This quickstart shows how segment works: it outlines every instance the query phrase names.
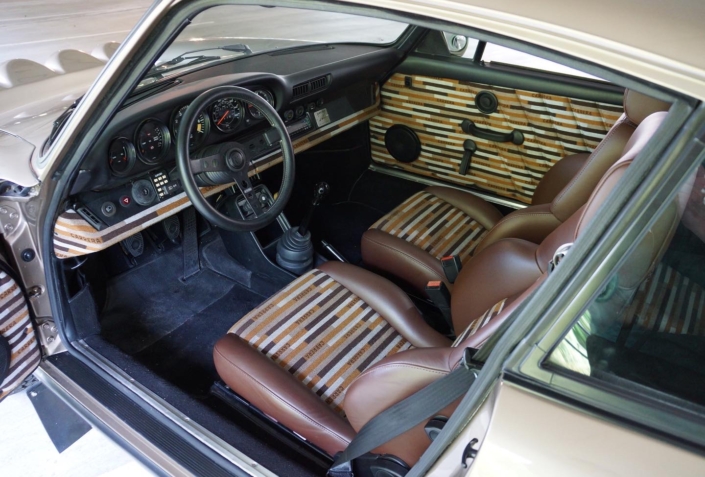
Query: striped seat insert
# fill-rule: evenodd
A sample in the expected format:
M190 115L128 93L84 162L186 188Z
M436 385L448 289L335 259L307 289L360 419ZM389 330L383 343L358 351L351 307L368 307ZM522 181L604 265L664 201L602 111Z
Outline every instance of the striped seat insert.
M473 251L488 231L470 216L445 201L426 191L422 191L415 194L370 227L400 238L422 249L438 259L450 255L458 255L463 262L471 256Z
M413 347L387 321L359 297L320 270L314 269L296 280L235 324L229 332L238 336L288 371L319 396L337 412L343 414L342 405L345 391L354 379L370 366L385 357Z
M452 347L457 347L465 340L476 333L480 329L486 325L495 317L501 313L506 303L507 299L503 299L494 305L478 318L471 322L461 334L457 336L456 340L453 342Z

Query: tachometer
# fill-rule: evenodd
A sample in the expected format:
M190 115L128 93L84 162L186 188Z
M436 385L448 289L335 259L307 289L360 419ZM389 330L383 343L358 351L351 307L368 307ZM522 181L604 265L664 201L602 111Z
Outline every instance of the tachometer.
M155 164L167 154L171 143L171 139L169 130L162 122L155 119L149 119L142 122L138 128L135 137L138 156L145 164L151 165Z
M212 104L211 111L211 119L216 128L222 132L229 133L235 130L241 122L242 116L242 107L240 102L234 98L223 98Z
M261 97L266 101L273 107L275 107L275 103L274 98L271 92L267 90L263 89L258 89L253 91L253 92ZM252 105L253 104L247 103L248 109L251 116L256 119L261 119L263 116L259 109Z
M210 131L210 122L208 117L201 112L196 119L196 121L189 135L189 149L194 150L202 145ZM185 105L173 113L171 121L173 134L176 139L177 137L182 118L189 105Z
M136 154L134 145L127 138L115 138L110 144L108 154L109 167L114 174L120 176L128 175L135 163Z

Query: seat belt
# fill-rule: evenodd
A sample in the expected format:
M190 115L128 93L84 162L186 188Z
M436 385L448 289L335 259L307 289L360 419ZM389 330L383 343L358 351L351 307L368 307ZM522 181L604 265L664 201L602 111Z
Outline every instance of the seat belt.
M448 406L467 392L476 378L479 367L472 359L476 350L466 347L460 366L445 376L437 380L410 396L386 409L366 423L360 430L344 451L337 455L333 464L327 473L327 477L354 477L352 466L352 461L420 424Z

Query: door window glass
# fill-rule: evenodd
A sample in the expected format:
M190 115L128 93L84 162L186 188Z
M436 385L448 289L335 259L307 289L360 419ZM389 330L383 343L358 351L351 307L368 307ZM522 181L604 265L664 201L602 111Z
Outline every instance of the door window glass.
M612 383L628 381L679 397L705 406L705 324L705 213L705 168L700 166L694 179L689 181L677 197L656 220L651 228L637 243L599 293L552 352L544 364Z

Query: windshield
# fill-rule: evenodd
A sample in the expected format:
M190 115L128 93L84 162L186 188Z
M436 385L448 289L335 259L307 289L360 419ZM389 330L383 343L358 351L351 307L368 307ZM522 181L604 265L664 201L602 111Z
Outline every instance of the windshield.
M263 52L312 45L334 43L358 43L387 44L396 41L408 25L391 21L347 14L290 8L233 5L210 8L198 15L179 35L159 59L148 73L141 85L147 84L186 68L228 58L241 57Z

